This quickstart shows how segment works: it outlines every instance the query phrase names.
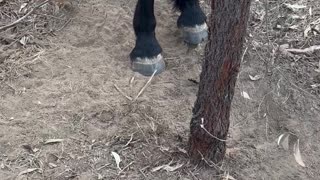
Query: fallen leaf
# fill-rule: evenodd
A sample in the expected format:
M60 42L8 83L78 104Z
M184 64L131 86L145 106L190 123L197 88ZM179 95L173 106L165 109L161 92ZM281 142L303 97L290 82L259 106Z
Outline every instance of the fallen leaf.
M261 75L257 75L253 76L249 75L249 77L252 81L256 81L262 78L262 76Z
M294 30L298 30L299 28L299 26L297 25L293 25L289 27L289 29Z
M178 150L183 153L185 154L189 154L188 153L185 149L178 147Z
M246 99L251 99L247 92L244 91L240 94Z
M280 145L281 140L284 136L286 134L282 134L278 137L277 144Z
M308 34L311 30L311 26L309 24L304 31L304 37L308 37Z
M171 162L168 164L159 166L152 169L151 171L154 172L158 171L162 169L166 170L168 172L172 172L182 167L184 165L182 164L178 164L174 166L170 166Z
M151 172L155 172L160 170L165 166L167 165L162 165L157 167L156 167L151 170Z
M291 17L289 18L301 20L302 18L302 20L306 18L306 17L304 14L303 16L297 15L293 14L295 15L288 15Z
M309 10L309 15L312 16L313 15L312 11L312 7L310 7Z
M178 164L174 166L170 166L168 165L163 168L164 169L168 172L172 172L182 167L184 165L182 164Z
M313 88L315 88L320 87L320 82L319 84L314 84L310 86Z
M60 143L64 141L64 139L51 139L47 140L44 144L49 144Z
M284 3L284 6L289 9L293 11L297 11L297 10L306 8L308 6L296 4L290 4Z
M27 44L28 40L29 39L25 36L23 36L20 40L19 42L24 46Z
M33 172L37 170L39 170L39 168L29 168L31 169L27 169L19 173L18 176L19 176Z
M228 173L224 173L223 178L222 176L222 180L237 180L229 174L229 171Z
M289 138L290 134L288 133L283 133L285 134L281 134L279 137L277 143L279 147L280 145L286 150L290 149L289 148Z
M118 154L115 152L111 152L111 153L114 158L118 169L121 170L120 165L121 159L119 155L120 154Z
M21 13L26 13L27 10L26 7L28 4L29 3L22 3L18 12Z
M171 149L168 147L161 146L160 149L160 151L169 151Z
M50 168L54 168L58 166L57 165L53 163L50 163L48 164Z
M294 152L294 156L296 161L300 166L305 167L305 165L302 159L299 146L299 138L296 143L295 143L293 148Z

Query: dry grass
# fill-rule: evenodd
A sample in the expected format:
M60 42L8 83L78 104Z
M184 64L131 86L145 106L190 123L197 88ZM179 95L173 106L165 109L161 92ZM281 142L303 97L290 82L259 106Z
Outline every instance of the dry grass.
M0 75L0 81L11 79L21 76L26 76L30 71L29 65L36 63L38 55L42 52L44 48L50 46L50 42L47 41L46 36L54 36L72 20L72 15L75 11L77 4L80 2L76 0L42 0L44 1L32 0L27 2L20 0L2 0L0 3Z

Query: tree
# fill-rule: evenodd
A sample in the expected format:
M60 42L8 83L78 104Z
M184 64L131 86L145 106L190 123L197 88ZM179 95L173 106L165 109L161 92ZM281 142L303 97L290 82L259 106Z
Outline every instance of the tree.
M240 67L241 56L244 39L246 34L246 30L250 7L250 0L212 0L211 9L209 40L206 46L205 53L205 60L202 67L202 71L200 77L199 89L193 111L193 116L190 125L189 152L191 159L194 163L199 163L204 158L212 161L216 163L223 159L226 151L226 140L230 122L229 118L230 114L231 104L235 89L235 85Z

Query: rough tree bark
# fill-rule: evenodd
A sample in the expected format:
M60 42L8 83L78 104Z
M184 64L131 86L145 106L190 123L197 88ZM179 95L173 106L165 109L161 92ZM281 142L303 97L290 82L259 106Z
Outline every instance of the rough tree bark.
M226 151L226 142L229 126L229 120L231 104L233 98L237 76L239 72L243 43L246 32L246 28L249 15L250 5L250 0L212 0L211 6L210 29L209 39L205 51L205 60L200 77L199 90L193 111L193 115L190 126L191 133L189 140L189 152L191 159L194 163L199 163L204 158L212 161L216 163L223 159Z

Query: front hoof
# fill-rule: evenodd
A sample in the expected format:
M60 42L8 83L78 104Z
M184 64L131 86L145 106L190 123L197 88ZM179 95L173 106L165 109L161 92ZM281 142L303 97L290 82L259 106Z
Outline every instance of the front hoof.
M192 45L196 45L201 43L202 42L207 40L208 38L208 28L205 22L204 24L200 25L196 25L193 27L183 27L179 28L182 30L183 37L185 42Z
M155 75L162 73L165 69L165 63L163 58L161 54L151 58L139 58L131 59L131 67L134 72L138 72L143 75L146 76L150 76L156 71Z

